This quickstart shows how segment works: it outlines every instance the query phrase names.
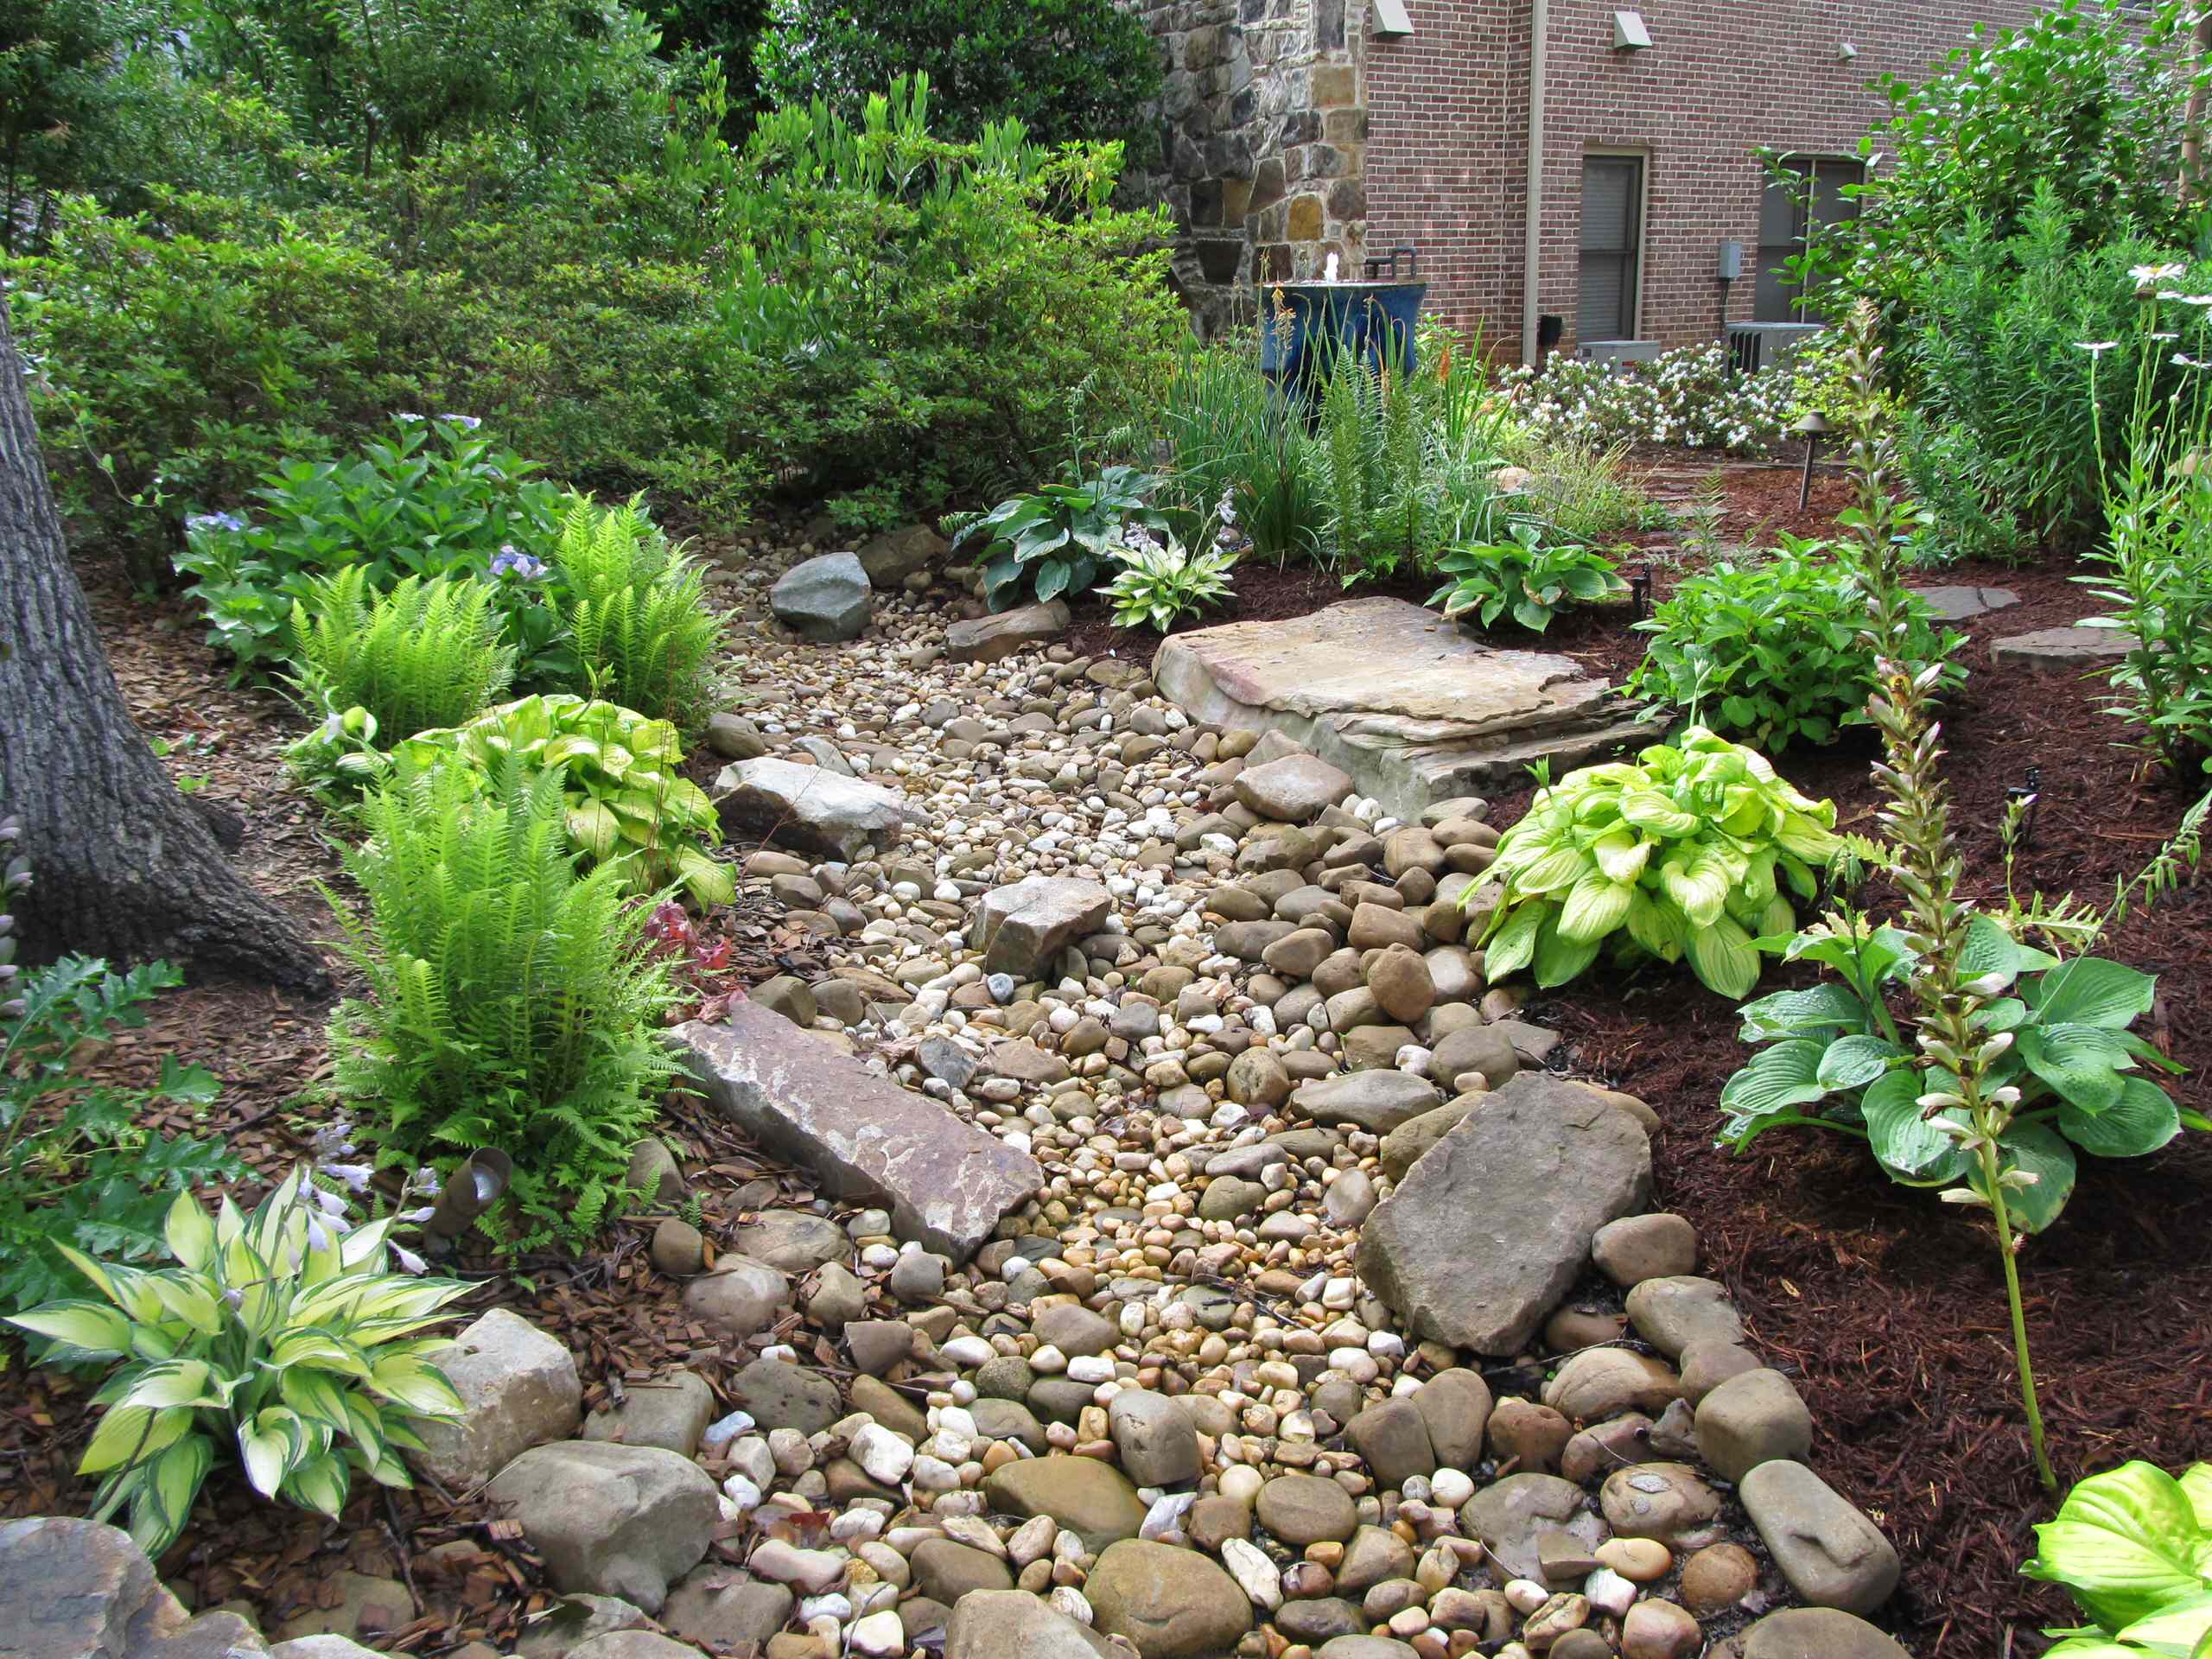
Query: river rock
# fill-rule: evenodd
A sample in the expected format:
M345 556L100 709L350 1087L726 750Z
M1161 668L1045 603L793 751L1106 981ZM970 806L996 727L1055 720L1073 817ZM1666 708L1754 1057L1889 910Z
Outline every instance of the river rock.
M1724 1287L1713 1280L1692 1276L1673 1276L1644 1280L1630 1291L1625 1300L1626 1312L1637 1333L1669 1358L1679 1357L1689 1344L1699 1342L1739 1343L1743 1334L1742 1324Z
M582 1385L575 1361L566 1347L509 1310L494 1307L467 1325L434 1360L464 1402L462 1414L454 1421L424 1421L416 1426L424 1450L405 1453L408 1462L457 1496L480 1485L525 1450L570 1436L582 1419Z
M984 952L984 968L1025 981L1044 976L1058 956L1072 942L1099 931L1112 900L1107 890L1096 883L1076 878L1035 875L984 894L979 912L975 942Z
M1853 1614L1837 1610L1819 1608L1793 1608L1768 1615L1745 1630L1740 1639L1741 1659L1910 1659L1905 1649L1885 1633Z
M1412 1119L1434 1109L1441 1102L1439 1091L1421 1077L1396 1071L1377 1070L1319 1079L1301 1085L1290 1097L1290 1109L1319 1124L1351 1126L1382 1136Z
M861 560L850 552L837 552L810 558L785 571L771 589L770 604L776 619L804 639L817 643L836 643L856 639L870 620L872 590L868 575Z
M985 1591L971 1593L955 1605L946 1627L944 1659L1117 1659L1122 1651L1090 1629L1059 1613L1036 1597L1021 1591Z
M1726 1480L1739 1481L1756 1465L1777 1458L1802 1462L1810 1451L1813 1425L1810 1413L1793 1385L1779 1371L1761 1368L1728 1378L1708 1392L1696 1407L1694 1423L1700 1456Z
M986 1478L983 1493L995 1510L1023 1516L1046 1515L1082 1539L1086 1549L1096 1551L1118 1541L1136 1538L1147 1509L1128 1478L1112 1465L1088 1457L1052 1456L1018 1461L1003 1465Z
M861 544L855 554L873 588L884 592L900 584L908 576L930 570L947 556L950 545L944 537L926 524L918 524L877 534Z
M967 663L990 663L1047 645L1068 629L1072 615L1065 602L1056 599L1044 603L1019 607L994 615L952 623L945 631L945 652L950 661Z
M1897 1554L1880 1529L1801 1462L1777 1459L1759 1464L1745 1475L1738 1490L1745 1509L1790 1586L1808 1604L1865 1615L1878 1608L1895 1589L1901 1572Z
M1252 1607L1245 1593L1222 1567L1198 1552L1146 1541L1126 1539L1110 1545L1101 1555L1084 1589L1094 1609L1097 1630L1131 1640L1142 1659L1201 1659L1232 1649L1251 1628Z
M1501 1570L1509 1577L1541 1581L1540 1539L1553 1529L1563 1529L1586 1547L1594 1548L1605 1535L1600 1518L1587 1510L1581 1490L1570 1482L1546 1474L1524 1473L1510 1476L1478 1491L1458 1511L1461 1528L1467 1535L1480 1539Z
M1651 1163L1649 1138L1633 1119L1548 1074L1528 1073L1497 1090L1420 1159L1363 1228L1357 1261L1360 1277L1420 1335L1488 1355L1512 1355L1526 1343L1588 1261L1592 1236L1605 1222L1640 1209L1649 1198Z
M1236 798L1263 818L1303 824L1352 792L1352 780L1346 772L1314 755L1299 753L1245 768L1233 785Z
M1109 1407L1110 1431L1123 1472L1139 1486L1165 1487L1197 1480L1202 1470L1196 1429L1184 1406L1166 1395L1140 1389L1124 1389L1116 1395Z
M544 1560L548 1578L561 1590L621 1597L652 1615L662 1608L670 1586L699 1562L721 1516L715 1483L695 1463L670 1451L570 1440L537 1447L521 1454L491 1481L486 1493L519 1524L532 1549Z
M899 791L819 766L807 766L772 756L764 756L727 766L715 780L714 802L723 830L731 835L761 836L782 846L847 862L858 858L863 847L891 848L925 820L920 810Z
M122 1529L73 1517L40 1516L0 1522L0 1648L19 1659L259 1659L267 1650L251 1625L234 1613L218 1611L194 1617L159 1582L151 1562Z

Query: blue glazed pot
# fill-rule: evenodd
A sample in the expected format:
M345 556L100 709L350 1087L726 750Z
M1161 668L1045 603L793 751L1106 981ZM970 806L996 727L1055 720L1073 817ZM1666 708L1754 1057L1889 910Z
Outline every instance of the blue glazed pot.
M1385 365L1408 372L1416 366L1415 323L1428 284L1418 282L1346 281L1268 284L1262 289L1262 367L1279 385L1310 400L1317 396L1339 353L1349 352L1373 366Z

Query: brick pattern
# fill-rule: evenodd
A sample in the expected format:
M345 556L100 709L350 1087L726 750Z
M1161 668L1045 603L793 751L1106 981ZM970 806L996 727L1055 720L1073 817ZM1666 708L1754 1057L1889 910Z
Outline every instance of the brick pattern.
M1318 276L1332 250L1353 276L1364 252L1406 244L1419 249L1429 314L1482 328L1494 353L1517 355L1521 327L1531 0L1408 0L1415 32L1405 39L1370 39L1369 0L1132 0L1168 55L1161 105L1166 171L1142 184L1174 210L1180 232L1176 277L1206 332L1250 313L1255 280ZM1770 145L1815 155L1850 155L1884 106L1867 83L1889 72L1916 78L1965 40L1974 23L2018 24L2040 8L2027 0L1642 0L1653 47L1629 54L1612 49L1614 0L1552 0L1539 311L1560 315L1573 347L1582 157L1592 151L1627 150L1644 156L1646 194L1639 336L1672 346L1710 339L1752 312L1764 172L1754 152ZM1725 291L1716 275L1722 238L1745 243L1745 276Z

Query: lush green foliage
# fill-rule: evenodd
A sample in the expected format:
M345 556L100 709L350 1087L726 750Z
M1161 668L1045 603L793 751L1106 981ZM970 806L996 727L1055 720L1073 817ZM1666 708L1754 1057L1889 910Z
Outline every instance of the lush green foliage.
M448 1342L416 1334L455 1316L441 1311L472 1287L462 1281L406 1277L385 1266L391 1218L347 1230L341 1200L329 1199L297 1168L247 1217L226 1198L212 1223L195 1195L181 1192L168 1209L162 1238L178 1266L153 1270L103 1262L65 1247L69 1261L104 1300L58 1300L8 1321L53 1342L45 1362L60 1365L116 1364L93 1402L105 1408L78 1470L103 1478L93 1518L103 1519L128 1504L132 1537L157 1557L183 1529L199 1488L223 1448L233 1446L254 1490L337 1519L356 1471L388 1487L412 1485L399 1452L422 1446L410 1424L458 1414L463 1403L429 1357Z
M2212 1463L2199 1463L2176 1478L2145 1462L2133 1461L2082 1479L2070 1491L2052 1522L2037 1524L2038 1554L2022 1569L2024 1576L2063 1586L2093 1625L2044 1633L2063 1639L2045 1651L2047 1659L2195 1659L2212 1639Z
M776 102L801 105L818 98L848 111L897 77L921 72L936 89L949 133L966 138L1008 117L1018 120L1039 143L1121 139L1140 153L1158 144L1144 111L1162 80L1160 52L1138 16L1106 0L874 0L859 6L844 0L775 0L756 53L761 90Z
M403 782L441 767L458 773L465 789L499 789L507 761L520 763L526 779L558 770L570 845L614 875L619 890L641 896L677 884L699 905L728 904L734 899L734 877L706 849L721 840L718 819L705 794L681 773L682 751L675 727L611 703L562 694L526 697L487 711L463 728L424 731L394 745L389 762ZM375 774L386 769L381 757L354 763Z
M554 555L566 596L569 639L581 671L579 683L592 696L689 729L700 728L711 709L711 663L727 630L722 619L707 606L703 570L652 527L634 502L612 510L579 502L565 520Z
M2121 453L2102 479L2104 537L2086 555L2093 573L2080 578L2112 607L2091 624L2125 630L2136 644L2107 671L2110 711L2136 726L2143 746L2172 768L2192 769L2212 755L2212 302L2176 304L2179 320L2155 296L2144 303L2134 332L2138 362L2131 409L2120 429ZM2173 359L2189 378L2169 392L2157 357L2175 327L2187 336ZM2109 372L2091 354L2085 400L2103 436L2100 380Z
M1555 536L1569 542L1599 544L1640 528L1664 528L1665 511L1650 503L1628 476L1626 445L1604 445L1563 428L1543 435L1509 422L1499 423L1498 448L1510 467L1494 475L1495 486L1509 498L1503 505L1510 516L1536 518Z
M1164 634L1183 618L1193 617L1230 597L1236 555L1217 543L1195 552L1171 536L1157 539L1140 527L1132 527L1109 555L1121 569L1099 591L1112 602L1116 626L1124 628L1147 626Z
M1793 374L1779 369L1747 376L1735 371L1726 347L1717 345L1676 347L1649 363L1612 363L1554 355L1539 373L1525 366L1507 370L1500 381L1515 416L1541 437L1563 437L1602 448L1632 443L1662 443L1755 453L1779 439L1798 413L1799 399Z
M367 996L342 1004L332 1025L334 1092L355 1108L383 1162L401 1164L495 1146L513 1159L517 1220L506 1242L522 1248L556 1236L577 1242L595 1233L620 1191L632 1146L653 1122L655 1098L679 1071L655 1033L670 997L664 967L646 961L639 944L649 910L626 900L623 864L610 861L579 876L559 766L532 772L518 753L493 754L489 773L454 763L407 770L364 803L365 842L344 859L364 898L360 911L332 896L346 927L345 954L367 982Z
M1857 200L1856 219L1815 240L1803 264L1815 302L1833 312L1855 296L1872 296L1894 318L1916 314L1929 283L1943 279L1952 238L1975 222L2000 242L2023 229L2037 191L2053 188L2082 249L2101 242L2123 226L2168 246L2192 244L2202 209L2176 193L2186 79L2202 71L2183 62L2190 10L2174 0L2158 5L2145 27L2139 8L2063 0L2018 29L1975 29L1972 43L1953 53L1938 73L1916 85L1892 73L1879 84L1890 104L1890 118L1862 140L1861 154L1884 161L1864 184L1847 188Z
M1800 740L1816 745L1832 741L1842 727L1866 723L1864 704L1873 671L1874 649L1865 635L1866 606L1859 573L1848 555L1822 542L1783 534L1773 553L1748 565L1721 560L1683 579L1637 628L1655 636L1628 683L1630 691L1688 711L1692 720L1775 754ZM1910 630L1897 649L1914 664L1941 663L1945 685L1962 683L1965 670L1954 660L1963 635L1936 632L1928 604L1916 597L1910 604Z
M1771 1128L1818 1126L1863 1136L1892 1180L1929 1187L1977 1183L1980 1166L1961 1147L1972 1131L1962 1106L1927 1109L1930 1090L1955 1099L1959 1077L1939 1065L1923 1075L1887 1006L1887 995L1907 983L1919 956L1899 930L1841 916L1760 945L1833 969L1839 980L1765 998L1743 1007L1743 1041L1765 1045L1723 1090L1721 1143L1740 1152ZM2118 963L2084 955L2062 961L2018 942L1993 918L1980 915L1967 925L1960 968L1993 1008L1983 1029L2007 1039L1986 1074L1987 1087L2017 1090L2015 1113L1998 1141L2001 1168L2031 1171L2037 1179L2010 1194L2013 1211L2027 1231L2039 1231L2057 1217L2075 1184L2075 1147L2102 1157L2139 1156L2158 1148L2183 1126L2212 1128L2199 1114L2183 1115L2146 1071L2177 1069L2127 1027L2150 1010L2156 979Z
M1292 556L1319 556L1325 522L1314 445L1294 404L1283 397L1261 368L1255 351L1225 346L1186 347L1164 390L1152 428L1166 455L1165 499L1173 532L1187 541L1199 537L1205 516L1227 498L1255 555L1281 563Z
M318 601L317 578L355 569L368 588L381 589L404 576L490 576L494 560L507 548L542 558L550 552L572 498L535 475L537 467L476 436L473 417L442 416L434 421L402 419L390 439L369 442L353 462L286 460L253 493L259 506L251 520L228 512L194 518L176 567L197 579L189 591L207 610L212 643L245 666L287 651L296 606ZM533 602L534 594L502 588L498 600L504 612ZM508 627L515 645L529 643L529 630L519 622Z
M1128 466L1109 465L1087 478L1080 475L1010 498L983 515L958 523L952 540L956 548L979 537L983 543L985 596L993 611L1001 611L1033 599L1045 603L1066 594L1079 594L1094 585L1101 561L1110 557L1133 526L1158 531L1166 528L1165 516L1148 504L1160 480Z
M322 717L364 709L382 731L398 735L466 722L482 711L512 678L514 652L500 645L493 586L474 578L406 576L384 594L372 588L370 567L354 563L318 580L308 601L295 601L292 621L297 687L315 714Z
M1839 849L1833 802L1813 803L1779 778L1764 757L1693 726L1672 745L1645 748L1637 760L1582 768L1537 792L1526 815L1501 837L1494 862L1462 901L1472 907L1502 887L1483 941L1486 972L1495 979L1532 965L1539 986L1561 985L1588 969L1609 938L1618 957L1688 962L1700 981L1721 995L1740 999L1757 982L1761 967L1752 939L1789 927L1794 915L1777 875L1808 901L1817 894L1819 874Z
M1588 603L1627 592L1612 561L1594 550L1569 543L1547 542L1541 525L1524 518L1512 524L1510 537L1493 543L1461 544L1446 550L1437 561L1437 569L1450 579L1430 598L1430 604L1441 604L1446 617L1458 617L1472 611L1485 628L1508 615L1522 628L1543 632L1556 612L1573 602Z
M217 1096L217 1081L206 1069L163 1055L157 1081L143 1090L86 1082L71 1071L87 1048L107 1042L114 1031L143 1027L147 1002L182 982L175 968L157 961L112 974L103 961L72 956L26 973L15 963L16 940L8 900L33 880L26 858L12 852L18 826L0 816L0 1309L17 1309L59 1294L68 1281L57 1249L62 1245L137 1262L159 1253L161 1217L171 1194L237 1174L240 1167L218 1141L167 1135L142 1126L141 1116L156 1109L205 1108Z

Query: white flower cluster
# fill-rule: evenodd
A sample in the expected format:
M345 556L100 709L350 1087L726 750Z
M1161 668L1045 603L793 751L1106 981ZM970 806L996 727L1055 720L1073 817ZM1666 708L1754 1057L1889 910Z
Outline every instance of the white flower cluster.
M1793 375L1779 369L1746 376L1735 372L1725 346L1714 344L1675 349L1648 363L1611 364L1554 357L1540 376L1525 367L1506 371L1500 383L1515 413L1541 437L1565 436L1603 445L1648 442L1740 451L1758 450L1778 439L1798 412Z

